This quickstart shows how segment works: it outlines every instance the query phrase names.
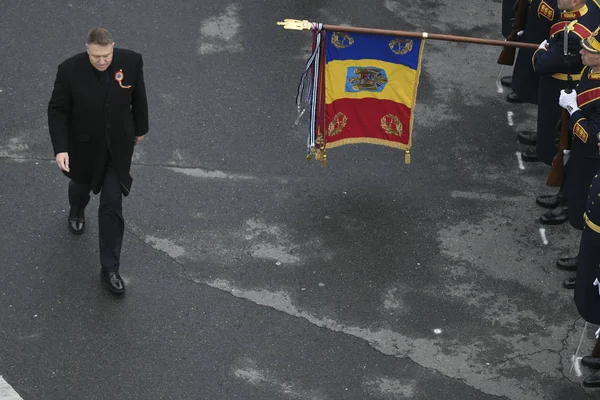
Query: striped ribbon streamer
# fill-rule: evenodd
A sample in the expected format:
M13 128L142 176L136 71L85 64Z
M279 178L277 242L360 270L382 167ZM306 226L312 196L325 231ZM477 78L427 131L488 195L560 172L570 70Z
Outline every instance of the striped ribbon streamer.
M296 103L299 111L305 86L305 79L307 80L306 85L305 101L310 107L310 111L309 134L307 142L308 151L315 146L316 136L318 87L319 79L319 72L320 61L322 56L321 51L321 44L323 33L323 24L312 23L312 29L315 33L313 44L314 49L306 64L304 73L302 74L296 99ZM298 119L301 117L304 111L299 115Z

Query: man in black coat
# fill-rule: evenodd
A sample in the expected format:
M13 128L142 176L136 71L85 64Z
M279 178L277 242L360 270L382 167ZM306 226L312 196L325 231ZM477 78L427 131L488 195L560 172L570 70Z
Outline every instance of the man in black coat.
M88 35L85 52L75 55L60 64L48 108L48 119L49 131L57 164L66 176L70 178L68 193L70 207L68 226L73 234L82 234L85 227L84 211L90 199L90 190L95 194L101 193L98 214L101 276L110 291L116 294L124 293L125 287L119 272L121 248L124 230L124 220L122 214L122 197L129 194L132 183L130 169L134 146L140 143L148 130L148 109L142 68L143 62L140 54L127 50L115 49L111 33L105 29L95 27Z

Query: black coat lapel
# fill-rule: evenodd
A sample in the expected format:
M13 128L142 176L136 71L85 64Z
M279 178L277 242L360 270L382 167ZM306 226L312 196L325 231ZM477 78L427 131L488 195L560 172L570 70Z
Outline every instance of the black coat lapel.
M118 70L116 66L118 61L118 57L116 53L116 52L113 51L113 58L110 65L108 69L109 71L109 82L108 89L106 97L106 100L110 97L111 93L114 89L114 86L118 84L115 79L115 74L117 70Z

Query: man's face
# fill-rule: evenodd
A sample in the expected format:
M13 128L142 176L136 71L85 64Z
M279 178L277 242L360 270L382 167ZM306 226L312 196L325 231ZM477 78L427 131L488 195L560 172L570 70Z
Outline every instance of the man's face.
M561 10L572 11L575 7L576 0L558 0L557 4L559 9Z
M585 49L583 49L580 51L582 62L585 66L596 67L600 67L600 54L598 53L594 53L590 52ZM594 71L596 72L600 72L600 71Z
M100 71L104 71L110 66L113 56L114 43L109 45L87 44L86 45L87 52L91 63L96 69Z

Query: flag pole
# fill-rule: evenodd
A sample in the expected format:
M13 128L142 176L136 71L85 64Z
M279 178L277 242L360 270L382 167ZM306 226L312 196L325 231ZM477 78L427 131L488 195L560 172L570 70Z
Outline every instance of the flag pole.
M536 49L540 45L536 44L502 40L486 39L472 37L438 34L423 32L416 32L368 28L332 25L325 24L322 26L325 30L341 32L346 32L365 33L392 36L397 36L426 39L467 43L508 47ZM317 24L304 20L286 19L283 21L278 21L277 24L288 30L314 30Z

